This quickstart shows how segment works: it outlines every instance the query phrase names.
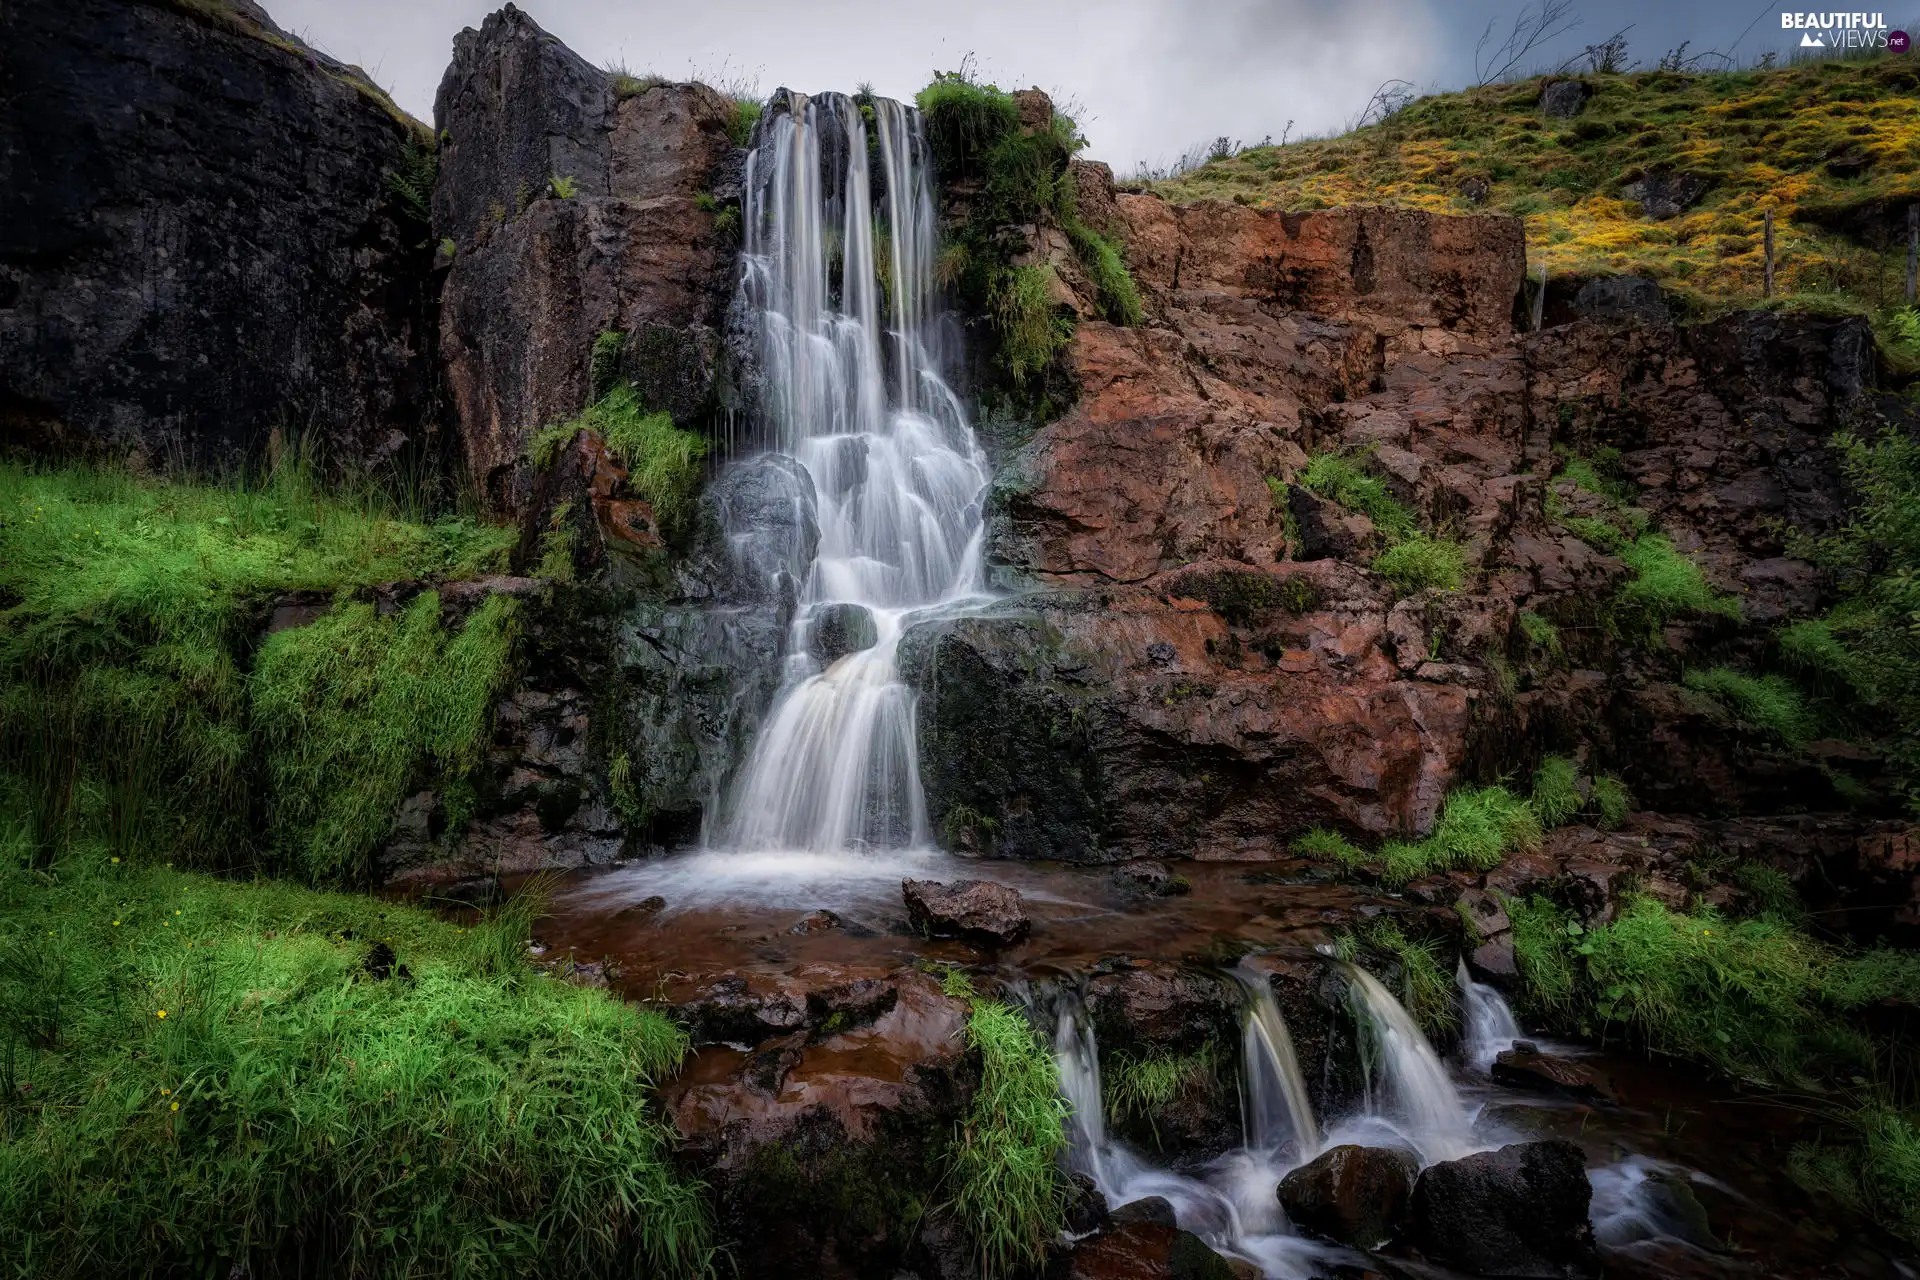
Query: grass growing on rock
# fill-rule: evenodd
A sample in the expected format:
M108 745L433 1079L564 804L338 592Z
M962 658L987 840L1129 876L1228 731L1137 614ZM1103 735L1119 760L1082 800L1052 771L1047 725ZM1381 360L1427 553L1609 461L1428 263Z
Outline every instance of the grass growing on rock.
M1370 958L1385 961L1387 966L1398 970L1400 1002L1430 1035L1456 1029L1459 1020L1454 977L1442 959L1443 947L1438 938L1411 939L1396 921L1384 917L1366 923L1336 939L1336 947L1342 958L1372 968L1364 963Z
M1541 823L1527 802L1500 785L1459 787L1450 793L1430 833L1419 841L1388 841L1380 851L1387 883L1400 884L1435 872L1457 869L1486 870L1498 865L1506 853L1537 847L1541 837Z
M1746 724L1759 729L1787 745L1800 745L1814 728L1810 716L1799 691L1791 681L1778 675L1753 676L1721 666L1708 669L1688 670L1683 676L1684 686L1711 699Z
M609 452L628 472L627 484L634 493L649 504L662 529L678 528L690 515L701 481L709 444L697 433L676 427L669 412L648 412L630 383L615 382L607 392L575 420L542 428L528 444L528 458L537 468L549 467L580 430L593 430L602 436Z
M1848 236L1843 228L1871 222L1876 208L1904 209L1920 141L1920 89L1903 54L1816 61L1770 69L1695 73L1658 70L1581 76L1592 94L1578 118L1545 119L1538 108L1544 77L1424 97L1380 122L1339 136L1242 149L1152 187L1173 202L1213 198L1287 211L1383 203L1443 212L1505 212L1525 219L1529 265L1558 278L1624 274L1649 275L1696 313L1757 304L1761 294L1764 214L1774 211L1780 304L1827 303L1842 291L1856 308L1896 306L1903 283L1903 240L1879 249ZM1700 203L1669 220L1648 219L1624 188L1661 168L1699 175L1710 184ZM1486 183L1485 202L1476 205L1465 194L1469 178Z
M7 1100L0 1129L0 1229L13 1267L33 1276L224 1273L238 1263L258 1275L313 1269L368 1277L706 1274L711 1258L711 1228L700 1191L671 1171L669 1132L648 1113L647 1087L677 1069L687 1041L666 1019L531 972L525 958L526 908L467 931L405 906L264 882L242 883L109 861L102 851L80 850L37 873L0 859L0 1079ZM398 959L383 981L365 963L382 946Z
M1290 847L1298 855L1320 861L1329 861L1350 869L1360 867L1367 859L1368 853L1338 833L1325 827L1314 827L1294 839Z
M1665 535L1649 532L1619 547L1617 553L1636 576L1620 589L1614 605L1614 623L1623 633L1637 630L1654 631L1668 621L1691 614L1714 614L1738 621L1743 614L1737 598L1714 592L1698 564L1677 550Z
M1423 534L1414 534L1384 551L1372 561L1371 568L1386 577L1404 596L1427 588L1451 592L1459 590L1464 582L1467 566L1466 548L1449 539Z
M1145 1121L1156 1135L1155 1118L1158 1111L1189 1092L1210 1093L1219 1087L1220 1065L1216 1046L1210 1041L1192 1052L1177 1054L1158 1049L1142 1055L1115 1053L1102 1068L1102 1096L1109 1116Z
M1313 455L1295 481L1312 493L1366 516L1388 539L1406 538L1418 533L1418 525L1412 513L1394 499L1383 481L1363 469L1356 458L1336 452L1324 452Z
M269 778L269 829L283 857L309 884L363 884L369 877L371 855L390 830L395 811L412 787L429 773L458 797L485 749L492 710L512 675L518 603L504 596L489 597L451 638L441 625L438 595L426 591L395 617L381 618L371 604L344 602L306 627L280 631L263 645L251 678L253 723ZM464 820L455 804L452 826Z
M1064 1223L1067 1192L1056 1161L1066 1144L1067 1104L1061 1096L1055 1061L1020 1012L1003 1003L976 998L964 975L955 969L943 985L949 995L970 1000L968 1043L982 1055L982 1080L955 1141L952 1154L953 1210L970 1240L983 1276L1014 1275L1039 1264Z
M1584 801L1579 792L1577 771L1572 761L1558 755L1544 758L1534 774L1530 797L1530 803L1542 827L1551 830L1564 824L1583 808Z
M344 495L323 493L291 463L257 486L165 482L97 468L0 466L0 665L0 799L25 817L30 858L44 862L75 836L107 840L121 857L165 855L182 864L234 866L253 856L250 816L261 800L258 764L248 737L253 683L247 674L266 609L282 591L354 591L398 579L465 576L502 567L514 533L455 518L427 521L404 516L400 502L371 488Z

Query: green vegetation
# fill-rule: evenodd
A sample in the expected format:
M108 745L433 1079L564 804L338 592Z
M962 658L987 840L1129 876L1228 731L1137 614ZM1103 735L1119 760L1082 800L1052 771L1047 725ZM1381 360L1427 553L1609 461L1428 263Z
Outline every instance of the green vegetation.
M1056 1161L1066 1142L1067 1103L1060 1097L1057 1069L1051 1055L1019 1012L999 1002L973 999L967 1032L969 1045L982 1055L982 1080L952 1149L953 1211L969 1236L983 1276L1012 1275L1039 1264L1064 1223L1066 1192ZM955 998L970 998L973 990L961 971L951 970L943 985Z
M535 467L550 467L581 429L599 432L611 453L628 471L627 486L650 506L663 532L677 530L691 516L709 446L701 436L675 426L669 412L647 412L632 385L620 380L574 421L542 427L528 443L528 459ZM615 334L602 334L594 347L597 368L603 342Z
M1593 779L1590 791L1590 802L1597 816L1596 825L1603 830L1617 829L1623 824L1632 807L1632 798L1624 784L1617 778L1602 775Z
M1522 631L1530 643L1552 655L1558 655L1563 651L1558 627L1551 621L1539 613L1531 611L1523 611L1517 616Z
M0 811L24 815L32 859L45 863L75 839L106 841L123 857L162 854L183 865L228 867L248 864L257 853L249 820L257 804L275 805L249 739L257 682L247 676L263 612L278 594L290 591L356 592L394 580L461 576L502 567L513 533L454 518L426 522L401 516L397 501L370 488L350 497L323 496L291 461L260 486L231 488L146 480L110 470L0 466L0 648ZM274 639L283 655L334 633L299 627Z
M1103 1100L1110 1117L1144 1121L1159 1140L1155 1118L1160 1109L1190 1093L1212 1094L1220 1088L1220 1065L1217 1047L1210 1041L1190 1053L1178 1054L1157 1050L1141 1055L1114 1053L1102 1067Z
M1549 756L1542 760L1533 777L1530 803L1542 827L1550 830L1563 825L1585 806L1579 791L1577 771L1572 761L1560 756Z
M464 823L461 802L487 745L493 707L512 677L518 603L504 596L490 596L454 637L441 626L439 597L429 590L394 617L381 617L371 604L342 602L308 626L280 631L263 644L250 680L255 749L264 756L270 797L268 826L277 864L295 870L308 884L364 884L370 877L370 857L387 835L400 802L429 776L451 803L450 826Z
M1338 137L1240 149L1153 188L1170 200L1224 199L1265 208L1296 210L1379 203L1444 211L1509 213L1525 218L1529 265L1559 279L1619 274L1649 275L1677 297L1684 311L1707 313L1760 302L1764 213L1775 213L1778 305L1834 304L1885 311L1899 304L1904 280L1904 209L1920 141L1920 88L1904 55L1882 55L1755 70L1700 73L1664 71L1582 76L1592 96L1574 121L1547 120L1538 111L1543 77L1425 97L1373 124ZM1699 175L1710 184L1699 204L1664 222L1647 217L1625 188L1660 169ZM1485 202L1476 206L1465 194L1470 178L1486 183Z
M1320 861L1332 862L1349 869L1357 868L1367 860L1367 853L1340 834L1325 827L1313 827L1290 842L1293 852L1300 856Z
M1057 294L1053 266L1043 263L1013 265L1022 245L1002 234L1006 227L1050 223L1062 229L1094 288L1104 315L1115 324L1138 324L1144 313L1139 293L1126 267L1123 250L1082 220L1069 161L1085 144L1072 120L1057 112L1045 126L1023 127L1015 97L991 84L980 83L964 65L959 71L941 72L916 96L937 168L945 181L979 184L981 194L942 255L940 281L978 312L993 317L1001 344L999 362L1017 400L1044 417L1063 394L1043 377L1074 332L1072 311Z
M1811 721L1799 691L1791 681L1778 675L1750 676L1722 666L1704 670L1688 670L1683 677L1684 687L1706 696L1735 715L1743 723L1762 730L1786 745L1797 746L1809 736Z
M1891 428L1878 435L1842 434L1835 441L1857 502L1851 521L1837 534L1803 549L1833 574L1843 599L1824 619L1788 629L1778 638L1784 664L1815 693L1828 717L1855 723L1875 740L1905 788L1909 807L1920 813L1920 629L1912 625L1920 613L1920 578L1912 569L1920 560L1920 442Z
M1856 1107L1831 1110L1842 1140L1799 1144L1790 1155L1790 1171L1806 1190L1827 1194L1910 1241L1920 1241L1920 1125L1912 1113L1874 1099Z
M742 148L748 146L754 129L763 114L764 104L756 98L736 98L733 103L733 113L729 121L729 137L735 147Z
M1457 788L1449 794L1431 833L1417 841L1390 841L1379 850L1388 884L1402 884L1422 876L1450 869L1486 870L1498 865L1507 852L1536 847L1541 839L1541 822L1527 803L1500 785Z
M1637 630L1652 632L1670 620L1692 614L1718 615L1738 621L1742 615L1738 598L1714 593L1697 563L1677 551L1663 534L1645 533L1616 551L1637 576L1621 588L1615 601L1615 624L1625 633Z
M1374 558L1371 568L1391 581L1402 596L1429 588L1456 592L1462 586L1467 568L1466 549L1456 541L1424 534L1414 534L1392 546Z
M224 1272L238 1262L263 1275L299 1268L368 1277L705 1274L712 1236L701 1194L671 1171L669 1131L649 1111L647 1087L675 1070L687 1043L673 1024L601 993L534 977L524 955L532 901L468 930L394 903L114 863L92 846L32 873L0 857L0 1226L13 1272L43 1277Z
M551 175L548 180L549 192L555 198L562 200L572 199L578 192L577 180L569 176Z
M1373 969L1364 962L1372 957L1399 971L1399 998L1403 1006L1430 1035L1450 1031L1459 1025L1455 980L1442 958L1443 946L1439 938L1412 940L1396 921L1382 916L1335 940L1341 958Z
M623 331L608 330L597 334L590 353L590 379L593 397L597 400L608 394L619 379L626 335Z
M1394 499L1383 481L1363 469L1355 457L1333 452L1314 454L1296 478L1298 484L1314 494L1366 516L1389 540L1396 541L1413 536L1420 530L1412 513Z

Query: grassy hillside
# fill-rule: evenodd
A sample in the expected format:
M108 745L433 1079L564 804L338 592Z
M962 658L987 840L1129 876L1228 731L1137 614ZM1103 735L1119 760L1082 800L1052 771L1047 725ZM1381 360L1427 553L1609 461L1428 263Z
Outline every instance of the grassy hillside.
M1905 278L1905 205L1920 198L1920 56L1886 54L1761 70L1707 74L1660 72L1586 75L1591 98L1574 120L1548 119L1538 110L1543 78L1420 98L1382 122L1333 138L1251 148L1150 187L1172 201L1218 198L1287 212L1371 201L1449 212L1499 211L1525 217L1531 271L1544 263L1553 275L1649 274L1699 314L1758 303L1761 299L1763 214L1771 207L1776 218L1777 290L1784 306L1803 303L1879 312L1898 303ZM1667 221L1650 220L1622 189L1648 172L1663 169L1699 175L1712 185L1697 205ZM1484 203L1471 203L1462 187L1476 177L1487 185Z

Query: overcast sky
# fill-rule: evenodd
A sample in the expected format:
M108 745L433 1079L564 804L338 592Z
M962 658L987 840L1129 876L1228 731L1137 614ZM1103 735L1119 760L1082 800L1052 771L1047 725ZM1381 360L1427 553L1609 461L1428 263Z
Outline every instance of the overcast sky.
M892 0L777 0L519 0L534 19L596 65L619 61L635 72L745 82L765 93L783 84L802 90L851 89L865 81L884 95L909 98L937 68L952 68L971 52L984 75L1006 88L1036 85L1075 105L1092 154L1124 173L1142 161L1163 164L1199 142L1222 135L1253 143L1268 135L1337 132L1350 122L1382 81L1397 76L1425 89L1457 87L1474 79L1474 47L1490 17L1505 26L1519 6L1499 0ZM499 0L264 0L280 25L342 60L361 65L411 113L431 121L433 97L458 29L478 25ZM1616 0L1580 4L1581 23L1529 63L1550 65L1626 26L1632 52L1648 65L1680 41L1748 56L1782 44L1778 0Z

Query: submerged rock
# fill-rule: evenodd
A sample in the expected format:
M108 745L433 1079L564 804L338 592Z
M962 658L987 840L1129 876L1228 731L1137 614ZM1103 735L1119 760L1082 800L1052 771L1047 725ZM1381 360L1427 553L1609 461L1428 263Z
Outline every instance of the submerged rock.
M1408 1239L1429 1260L1482 1275L1526 1277L1598 1277L1599 1263L1588 1213L1592 1192L1579 1146L1561 1139L1516 1144L1431 1166L1421 1173L1413 1191Z
M984 946L1000 946L1015 942L1026 936L1032 927L1019 894L1006 886L982 880L964 880L947 883L907 879L902 881L902 891L910 921L915 929L930 936L951 937Z
M1405 1220L1419 1169L1418 1156L1404 1149L1343 1145L1332 1148L1304 1166L1285 1175L1276 1193L1291 1222L1301 1229L1353 1247L1371 1249L1396 1235Z
M1081 1242L1069 1257L1065 1273L1067 1280L1237 1280L1244 1274L1242 1266L1219 1255L1194 1233L1180 1230L1170 1222L1139 1220L1121 1223L1116 1219L1116 1227Z
M1492 1078L1498 1083L1514 1087L1561 1093L1584 1098L1615 1100L1611 1083L1603 1073L1583 1063L1556 1055L1541 1052L1532 1044L1524 1041L1498 1054L1491 1068Z

